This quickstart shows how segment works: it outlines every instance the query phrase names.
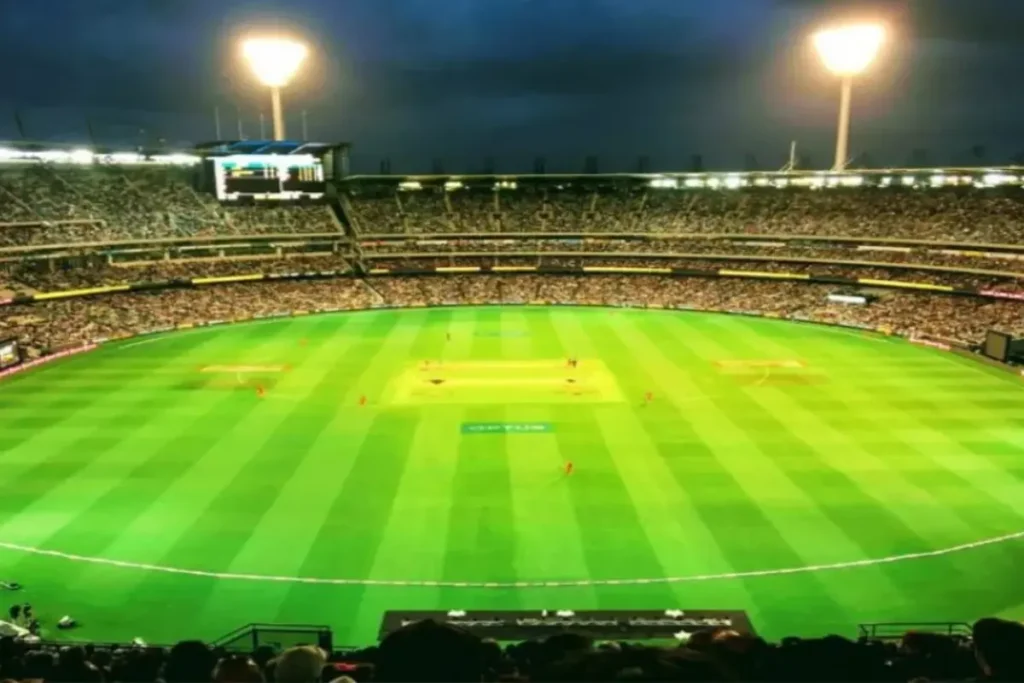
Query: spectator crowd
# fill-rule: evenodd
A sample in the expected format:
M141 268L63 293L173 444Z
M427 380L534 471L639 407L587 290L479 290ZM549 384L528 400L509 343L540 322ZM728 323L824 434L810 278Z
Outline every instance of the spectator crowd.
M152 166L86 166L35 164L0 169L0 290L44 291L183 277L213 277L276 270L291 249L300 259L308 248L326 250L377 268L452 266L637 266L707 270L761 270L847 278L898 279L957 288L1019 291L1024 272L1024 246L1019 243L1024 215L1024 193L1017 189L871 187L853 188L653 189L633 184L589 186L583 180L559 185L518 181L516 187L402 190L395 184L351 182L334 210L328 205L223 205L194 188L194 169ZM283 234L305 241L165 243L146 248L109 244L127 240L197 240ZM891 244L893 238L945 241L946 245ZM42 254L31 249L75 244L71 252ZM262 256L261 264L243 264L244 257ZM346 234L345 221L358 235L357 241ZM843 237L862 238L869 243L842 242ZM941 269L971 270L971 274L951 273ZM96 267L96 263L136 267Z
M363 235L440 235L458 233L517 233L757 235L812 235L828 237L895 238L967 243L1018 244L1024 212L1024 195L1019 188L921 188L917 187L688 189L655 189L632 184L588 186L585 181L535 184L520 179L513 187L446 190L442 187L405 191L395 183L371 185L356 181L347 186L341 207L356 231ZM339 233L343 225L326 205L230 206L218 204L213 196L195 190L194 168L103 165L89 166L35 164L0 169L0 247L64 243L234 235Z
M812 235L833 237L896 238L969 243L1019 244L1024 210L1024 194L1017 188L1004 191L994 189L875 187L831 189L762 188L737 190L679 190L630 188L590 190L570 185L499 190L460 190L426 189L413 191L372 189L353 193L350 202L357 230L365 235L505 232L509 233L685 233L689 234Z
M47 263L20 263L8 268L0 283L6 283L6 289L14 294L28 294L36 292L54 292L98 287L197 279L262 274L270 276L283 276L300 273L319 272L347 273L352 271L351 259L324 251L316 254L297 254L284 257L212 258L175 261L155 261L139 262L129 265L107 264L84 267L49 267Z
M851 639L834 635L818 638L789 637L773 643L753 635L722 629L686 634L676 646L663 646L624 642L597 642L585 636L568 633L503 646L449 625L426 621L413 623L384 637L379 645L360 650L327 652L313 646L296 646L280 652L265 646L248 653L231 652L196 641L183 641L169 648L135 645L119 647L33 645L10 638L0 639L0 680L39 683L105 682L140 683L320 683L410 682L553 681L766 681L902 683L913 681L1024 681L1024 624L990 618L975 622L969 633L961 636L912 631L895 640Z
M457 257L416 254L369 258L364 254L366 268L395 270L408 269L418 270L451 267L530 267L567 269L632 267L654 269L676 268L691 271L714 272L721 270L768 272L852 280L865 279L919 283L949 287L959 290L1024 292L1024 280L978 271L969 273L925 269L909 265L897 267L805 262L784 260L733 260L722 254L712 259L684 258L637 258L626 261L613 256L596 256L588 258L567 254L555 256L461 256ZM125 265L114 263L77 267L71 264L52 265L48 262L24 262L11 264L0 272L0 289L16 294L26 294L167 281L262 274L273 277L306 272L352 272L355 256L321 252L288 255L280 257L213 258L172 261L146 261Z
M0 247L135 240L263 234L315 234L338 233L341 227L326 205L230 206L218 204L213 196L196 191L191 180L192 170L169 167L119 166L78 167L74 166L34 165L0 170Z
M617 305L690 308L716 311L755 312L827 323L887 328L906 336L929 336L971 345L978 343L990 328L1024 336L1024 302L898 291L879 292L876 300L864 306L828 302L828 294L837 291L836 285L726 278L681 278L651 275L515 275L447 275L412 277L344 277L305 281L288 280L189 287L71 298L0 307L0 338L15 337L35 355L94 341L179 325L326 309L352 310L382 305L392 306L547 302L561 304Z
M1024 279L1024 253L987 251L983 252L952 249L896 247L881 245L791 240L779 241L759 241L713 237L686 238L670 237L630 239L589 236L581 239L551 239L525 237L517 239L486 239L478 238L361 240L360 245L364 256L373 259L403 256L442 255L449 259L485 256L495 259L505 259L520 254L546 258L570 256L592 259L596 257L615 258L623 262L654 256L660 259L695 259L745 258L752 262L769 260L792 261L826 260L869 264L888 264L900 268L922 265L937 267L1015 273Z

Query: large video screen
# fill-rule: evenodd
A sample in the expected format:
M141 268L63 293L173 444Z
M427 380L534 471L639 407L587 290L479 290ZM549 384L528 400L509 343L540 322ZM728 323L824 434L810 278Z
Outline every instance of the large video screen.
M5 340L0 342L0 371L19 364L22 360L20 350L17 340Z
M1008 357L1012 337L1004 333L989 330L986 335L982 351L985 356L1000 362L1006 362Z
M213 158L215 191L219 200L228 202L250 197L255 199L284 201L305 198L319 199L323 197L326 187L323 166L321 160L310 155L234 155Z

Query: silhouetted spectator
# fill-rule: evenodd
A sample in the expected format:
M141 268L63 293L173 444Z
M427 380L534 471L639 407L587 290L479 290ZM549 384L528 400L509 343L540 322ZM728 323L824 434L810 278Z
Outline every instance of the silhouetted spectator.
M975 623L972 630L975 651L978 663L987 679L997 681L1024 681L1024 627L1021 623L993 618L986 618Z
M276 683L319 683L327 660L326 654L316 646L307 645L290 648L283 653L273 663L273 678Z
M213 671L216 661L208 646L199 641L181 641L170 649L163 671L163 678L166 683L209 683L212 679Z
M420 681L427 683L481 681L486 668L487 649L480 639L462 630L426 619L389 634L382 642L377 652L376 667L376 680L391 683L407 681Z

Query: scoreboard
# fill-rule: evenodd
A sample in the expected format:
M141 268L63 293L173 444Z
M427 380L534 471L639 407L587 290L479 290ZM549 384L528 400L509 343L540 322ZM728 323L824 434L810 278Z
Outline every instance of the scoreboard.
M312 155L277 155L239 154L212 158L215 190L218 200L229 202L249 198L282 201L304 199L319 199L323 197L326 189L323 161Z

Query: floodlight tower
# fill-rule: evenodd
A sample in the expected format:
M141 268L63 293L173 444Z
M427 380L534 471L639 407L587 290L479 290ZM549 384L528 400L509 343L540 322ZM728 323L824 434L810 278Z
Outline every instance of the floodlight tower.
M284 38L253 38L245 41L242 46L243 54L257 79L264 85L271 88L273 132L275 140L283 140L285 136L285 126L281 101L281 89L291 81L307 55L307 49L305 45L296 41Z
M826 68L841 78L841 97L835 156L833 171L841 171L845 169L848 158L850 115L853 81L869 67L877 55L885 38L885 31L882 26L873 24L859 24L825 30L816 33L813 38L815 46Z

